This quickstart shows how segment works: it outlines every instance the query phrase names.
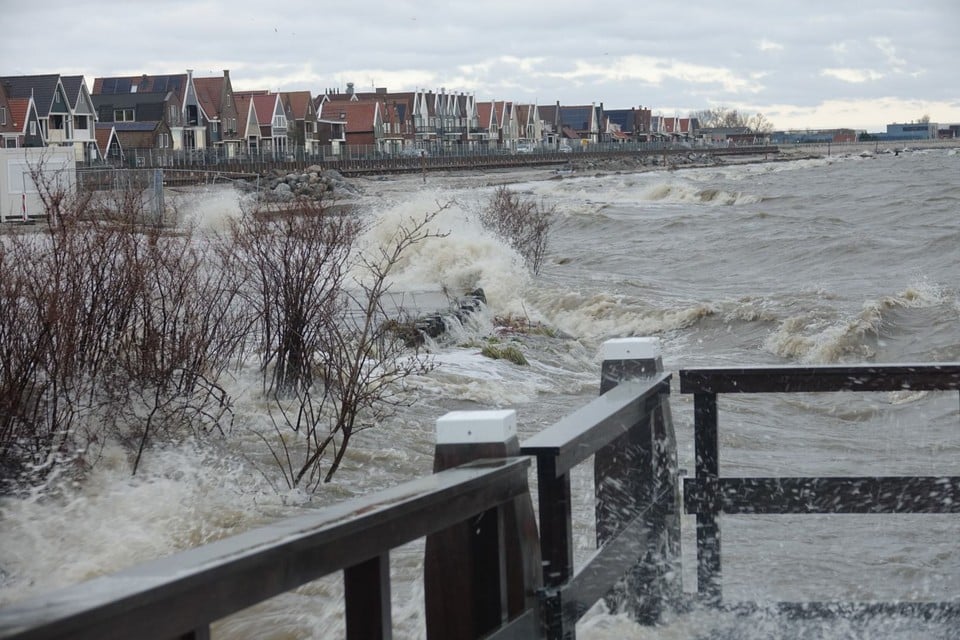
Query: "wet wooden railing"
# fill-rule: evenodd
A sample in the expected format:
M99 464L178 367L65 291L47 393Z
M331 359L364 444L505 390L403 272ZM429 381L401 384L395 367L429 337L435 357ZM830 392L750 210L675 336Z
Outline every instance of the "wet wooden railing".
M519 443L514 411L451 412L438 420L434 474L370 495L30 599L0 609L0 639L209 638L210 623L325 575L343 572L346 638L392 638L389 553L400 545L426 537L423 565L427 638L573 639L578 619L599 599L624 608L638 623L656 624L666 607L690 605L680 585L680 512L697 514L698 602L722 606L719 515L755 513L960 513L960 477L732 478L719 475L717 396L723 393L776 393L810 391L960 390L960 364L929 365L681 370L680 391L694 394L696 477L685 481L685 505L680 505L675 440L669 401L671 374L663 372L656 340L637 338L605 343L600 397L550 427ZM581 567L574 567L572 470L592 460L597 544ZM957 603L905 603L883 604L805 603L792 612L803 616L882 612L960 618ZM536 461L538 525L527 481L533 457Z
M729 477L720 475L718 396L724 394L827 392L960 391L960 363L941 364L726 368L680 370L680 392L694 395L696 475L684 482L684 503L687 514L697 514L698 593L705 601L717 605L723 604L721 573L721 536L719 515L726 514L746 515L777 514L960 514L960 476L877 477ZM776 603L779 610L803 616L892 613L928 617L960 617L960 602L847 603L839 602Z
M667 398L670 377L650 351L654 343L640 339L615 346L620 351L604 363L604 395L570 417L523 443L523 453L537 456L542 526L538 530L528 486L529 456L520 454L513 411L451 413L437 421L436 474L318 511L33 598L0 609L0 639L208 639L212 622L320 577L343 571L347 639L391 638L389 550L425 536L425 607L428 638L573 638L575 620L636 564L635 574L643 579L647 618L656 613L647 579L659 580L663 563L653 559L652 549L666 533L662 514L674 510L675 464L668 473L669 482L652 494L643 489L650 481L663 482L646 468L653 459L674 460L655 453L673 440ZM569 470L594 454L604 462L597 465L598 534L602 549L579 573L573 574ZM545 565L541 563L541 540L546 544ZM636 378L613 389L617 380Z

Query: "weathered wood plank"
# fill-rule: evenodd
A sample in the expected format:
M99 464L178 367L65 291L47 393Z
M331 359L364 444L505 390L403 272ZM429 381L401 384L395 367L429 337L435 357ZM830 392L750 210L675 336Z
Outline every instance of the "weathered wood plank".
M234 537L183 552L15 604L0 611L0 638L84 640L165 639L179 636L246 607L292 589L314 579L353 566L394 548L526 494L529 459L516 458L508 460L483 461L414 480L375 494L328 507L318 513L287 519Z
M936 364L849 365L778 367L705 368L679 371L680 393L758 393L860 391L935 390L960 390L960 363L940 363Z
M712 488L694 479L685 479L685 508L687 513L761 514L859 514L960 513L960 477L942 476L938 477L777 477L721 478Z

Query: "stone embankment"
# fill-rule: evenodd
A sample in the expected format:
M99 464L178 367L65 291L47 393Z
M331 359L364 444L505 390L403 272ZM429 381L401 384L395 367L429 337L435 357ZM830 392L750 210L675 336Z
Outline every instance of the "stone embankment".
M684 167L700 167L722 165L728 161L719 155L692 152L687 154L653 155L625 155L606 157L593 157L582 159L575 159L569 163L569 167L576 171L638 171L660 169L674 169Z
M312 165L301 171L290 172L280 169L274 169L256 179L246 182L246 190L253 192L258 192L261 202L280 203L290 202L298 198L343 200L353 198L360 194L358 189L334 169L325 169L318 165Z

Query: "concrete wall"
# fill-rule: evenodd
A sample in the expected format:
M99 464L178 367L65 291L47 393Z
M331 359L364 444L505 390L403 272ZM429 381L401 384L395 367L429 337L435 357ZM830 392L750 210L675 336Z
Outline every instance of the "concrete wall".
M0 222L22 221L26 218L38 218L44 216L45 212L38 188L32 176L33 171L40 171L43 177L42 182L54 188L64 188L72 190L76 182L76 161L74 147L48 147L36 148L0 149Z

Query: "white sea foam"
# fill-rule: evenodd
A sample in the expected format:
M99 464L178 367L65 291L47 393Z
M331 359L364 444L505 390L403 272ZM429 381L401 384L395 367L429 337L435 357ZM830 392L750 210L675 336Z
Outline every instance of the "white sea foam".
M215 185L177 191L172 194L173 205L178 208L182 223L191 223L202 229L220 231L227 229L229 220L237 218L241 213L241 202L247 198L234 185Z
M377 214L375 222L361 244L369 250L374 246L382 246L394 236L401 225L409 226L411 220L423 219L424 214L442 209L430 225L431 230L444 237L432 237L410 247L397 264L391 278L393 292L414 291L446 291L454 298L478 288L484 289L490 308L498 315L522 315L525 310L523 294L529 279L529 272L521 257L503 241L484 229L478 220L474 209L452 199L450 192L421 191Z
M652 308L638 300L605 292L573 292L541 291L531 295L550 323L572 335L595 340L613 336L646 336L691 326L703 318L713 315L717 311L712 305L695 303L675 305L665 309Z

